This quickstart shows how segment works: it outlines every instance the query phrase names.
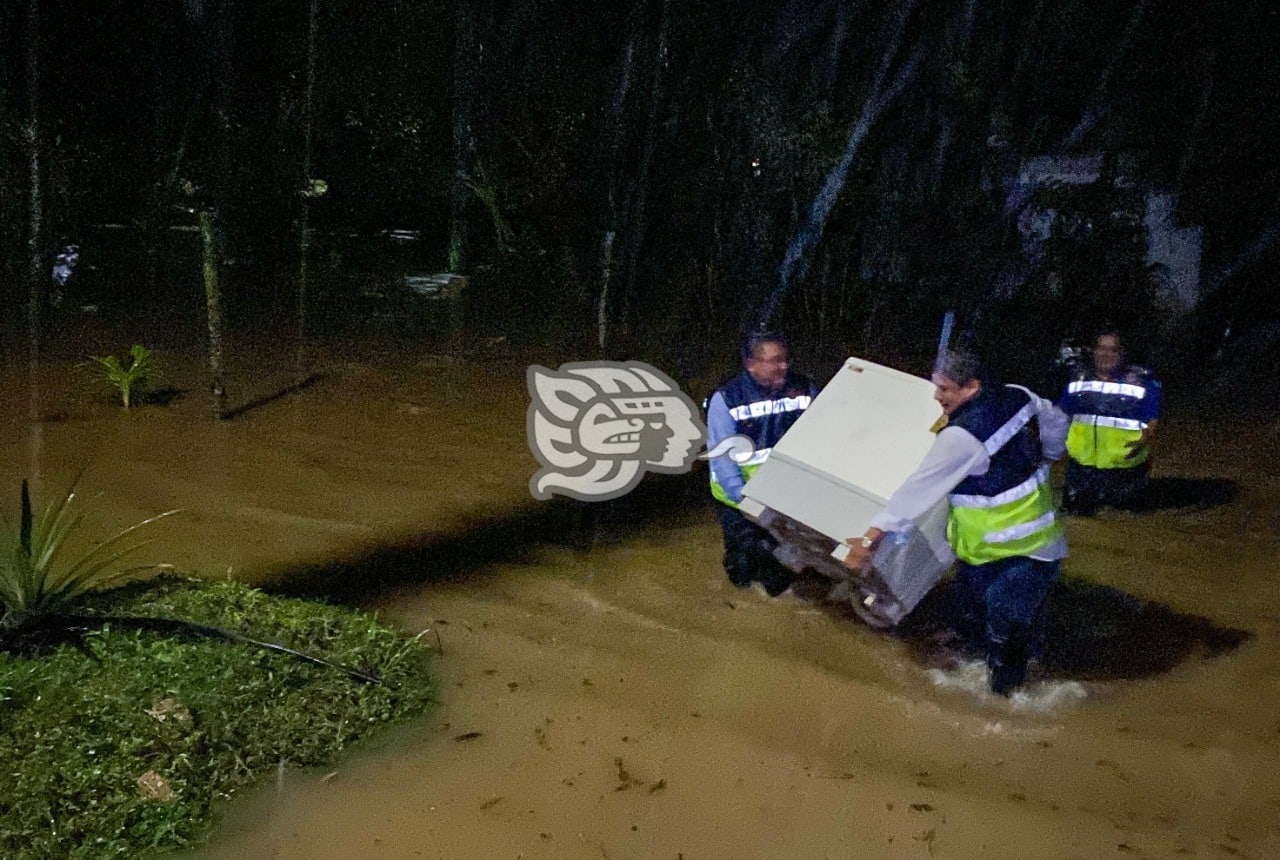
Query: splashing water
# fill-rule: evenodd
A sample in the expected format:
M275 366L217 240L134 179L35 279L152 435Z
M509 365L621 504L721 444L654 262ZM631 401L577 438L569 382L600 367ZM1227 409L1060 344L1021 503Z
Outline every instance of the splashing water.
M1044 713L1056 710L1072 702L1086 698L1087 692L1084 686L1078 682L1069 680L1052 680L1034 683L1015 691L1008 700L1011 710L1018 712ZM989 673L984 660L972 660L960 663L953 669L946 670L936 668L928 670L928 676L934 685L940 688L958 690L984 700L993 700L999 698L989 690Z

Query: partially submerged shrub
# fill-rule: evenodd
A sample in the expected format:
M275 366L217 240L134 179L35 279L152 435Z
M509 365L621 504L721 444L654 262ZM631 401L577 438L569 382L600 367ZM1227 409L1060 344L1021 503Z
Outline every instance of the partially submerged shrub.
M119 392L124 408L130 408L134 393L141 393L155 379L156 369L152 352L140 344L134 344L130 349L130 363L127 368L114 354L103 357L91 356L92 360L102 368L105 380Z

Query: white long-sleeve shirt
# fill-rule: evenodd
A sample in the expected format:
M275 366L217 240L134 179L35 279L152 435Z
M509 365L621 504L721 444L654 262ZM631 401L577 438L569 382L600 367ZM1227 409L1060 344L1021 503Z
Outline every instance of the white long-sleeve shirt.
M892 495L881 512L871 520L870 526L885 532L901 532L909 530L915 522L967 477L984 475L990 467L990 458L983 444L969 432L957 427L945 427L938 433L934 443L918 467ZM1069 417L1049 401L1023 389L1029 395L1037 413L1042 453L1046 460L1056 461L1064 455L1066 437L1070 422ZM1030 556L1038 560L1050 561L1065 558L1067 554L1065 538L1059 538Z

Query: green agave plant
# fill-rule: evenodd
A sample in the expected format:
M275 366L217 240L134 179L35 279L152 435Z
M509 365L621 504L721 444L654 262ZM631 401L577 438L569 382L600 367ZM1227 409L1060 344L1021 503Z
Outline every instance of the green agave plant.
M136 390L141 390L155 374L155 365L152 352L140 344L134 344L130 349L131 362L127 368L114 354L103 357L91 356L91 359L103 369L106 381L120 393L124 408L130 408L132 393Z
M107 625L177 637L216 639L267 649L346 673L353 681L376 684L381 682L377 672L346 666L272 642L255 639L233 630L172 618L70 613L76 600L91 591L107 589L142 571L174 570L170 565L151 564L122 569L113 567L123 558L151 542L147 540L123 547L119 546L139 530L178 511L174 509L149 518L123 530L65 566L55 564L66 541L84 518L77 510L74 487L44 509L39 518L35 517L26 480L21 485L21 514L18 528L0 533L0 600L4 611L0 618L0 652L32 644L70 642L87 651L80 637L87 631Z
M84 518L78 508L74 485L57 500L49 504L37 518L34 514L28 484L24 479L21 488L21 514L17 531L10 528L0 535L0 601L5 609L0 621L0 632L17 628L40 616L59 611L88 591L106 588L137 572L158 567L153 565L121 569L113 567L122 559L151 541L121 545L139 530L178 511L170 510L126 528L64 566L57 562L67 540Z

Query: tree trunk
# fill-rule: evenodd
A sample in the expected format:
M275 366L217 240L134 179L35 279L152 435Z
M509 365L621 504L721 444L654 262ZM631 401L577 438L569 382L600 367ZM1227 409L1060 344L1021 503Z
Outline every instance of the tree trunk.
M302 205L300 232L296 354L295 376L297 384L302 384L309 376L309 365L306 346L306 329L309 282L309 258L312 239L310 223L310 212L313 189L312 183L313 127L313 105L316 71L316 44L318 29L318 0L310 0L308 21L306 79L304 98L304 131Z
M28 123L26 134L29 174L27 303L29 352L33 365L39 359L41 306L45 283L43 244L43 221L44 217L43 186L44 170L42 160L43 137L40 118L41 67L40 62L40 13L39 0L29 0L28 7L27 55L28 89Z
M1022 36L1018 54L1008 79L1006 91L1007 98L1003 100L1006 112L1012 113L1019 97L1022 79L1033 47L1037 42L1036 37L1039 31L1048 0L1037 0Z
M806 257L822 238L827 220L844 186L848 171L854 160L866 135L887 107L893 103L918 72L923 56L923 49L917 48L900 67L889 84L885 85L891 64L899 49L907 21L918 0L901 0L886 24L883 50L859 118L851 130L842 157L831 170L813 202L806 219L791 241L780 267L777 284L757 317L756 327L766 327L770 325L778 304L795 279L803 276L807 268Z
M1179 165L1173 187L1175 194L1181 194L1191 167L1194 162L1199 136L1210 107L1214 80L1214 58L1212 52L1204 51L1200 56L1203 79L1200 96L1195 115Z
M934 149L933 165L930 180L930 190L935 201L941 201L950 149L954 141L956 120L951 113L959 107L961 97L956 87L955 70L960 69L970 75L969 57L976 10L976 0L966 0L956 22L948 27L948 44L950 61L942 66L943 81L940 89L943 95L941 106L938 113L939 127Z
M214 213L206 207L200 209L198 216L203 248L203 268L209 340L210 383L214 416L221 419L226 413L226 398L223 365L223 336L221 310L221 298L219 278L220 256L214 225Z
M1057 152L1066 153L1076 148L1109 109L1109 93L1112 80L1131 44L1144 15L1146 0L1137 0L1124 30L1106 66L1100 76L1090 100L1076 124L1057 147Z
M1280 220L1271 224L1234 256L1231 261L1221 267L1208 282L1202 294L1202 301L1215 293L1228 282L1255 262L1280 236Z
M610 108L610 118L612 122L610 152L607 167L606 219L607 225L601 244L601 283L597 305L597 348L601 358L606 357L606 350L609 316L610 287L613 270L613 250L619 225L620 212L617 203L617 178L620 167L618 163L624 129L623 116L626 96L630 85L635 45L637 37L632 33L624 49L618 83Z
M177 139L170 154L166 154L161 138L157 134L157 173L152 190L150 205L144 217L142 232L151 270L148 274L151 289L158 288L165 264L173 264L174 251L168 246L167 224L173 216L172 198L179 188L186 164L186 154L189 142L193 136L199 133L197 126L204 115L204 106L208 101L212 82L207 72L190 99L189 105L181 116ZM178 258L184 266L190 261L179 251Z
M616 230L610 229L605 232L601 245L601 286L597 303L596 325L597 333L597 350L600 358L605 358L607 354L607 341L609 317L608 311L610 278L612 274L613 250L616 234Z
M820 5L810 0L792 0L778 14L772 29L773 39L763 54L766 65L776 68L780 64L786 62L797 46L807 43L833 18L837 18L836 29L840 29L849 11L845 0L822 0ZM833 58L828 54L828 61Z
M233 0L220 0L216 8L213 35L214 113L216 124L214 146L216 157L214 182L209 183L214 189L214 197L224 206L228 198L232 165L232 98L234 91L234 67L232 62L234 35L231 7ZM219 214L226 215L225 210Z
M626 269L627 285L622 297L624 306L634 303L636 277L644 242L649 175L657 139L658 111L664 97L665 75L668 53L668 34L671 0L663 0L657 43L655 49L649 103L646 121L645 137L631 214L629 221L630 226L629 249Z
M464 273L469 265L468 252L468 222L466 212L471 192L468 185L475 147L475 141L471 123L478 55L475 16L469 0L458 0L455 16L455 49L453 69L453 127L452 136L454 166L451 193L451 211L448 268L452 273Z
M154 177L158 178L164 172L162 155L166 147L166 136L164 110L166 91L165 77L161 72L166 66L163 48L165 42L164 15L157 14L145 18L147 29L149 55L147 59L151 105L150 117L151 157ZM162 268L160 257L161 222L157 217L156 195L154 190L138 223L141 252L145 259L144 279L148 292L155 290L160 282Z
M847 40L849 36L849 21L853 14L848 4L840 3L834 9L835 20L825 50L825 56L821 63L821 73L826 92L830 93L835 86L839 76L840 62L845 53Z
M28 238L27 306L30 396L29 400L31 479L38 487L40 462L42 455L42 429L40 421L40 396L39 373L41 321L41 301L46 281L43 252L43 166L42 159L43 137L40 119L41 74L40 53L41 18L39 0L28 0L27 57L29 123L26 134L29 152L29 178L30 184Z

